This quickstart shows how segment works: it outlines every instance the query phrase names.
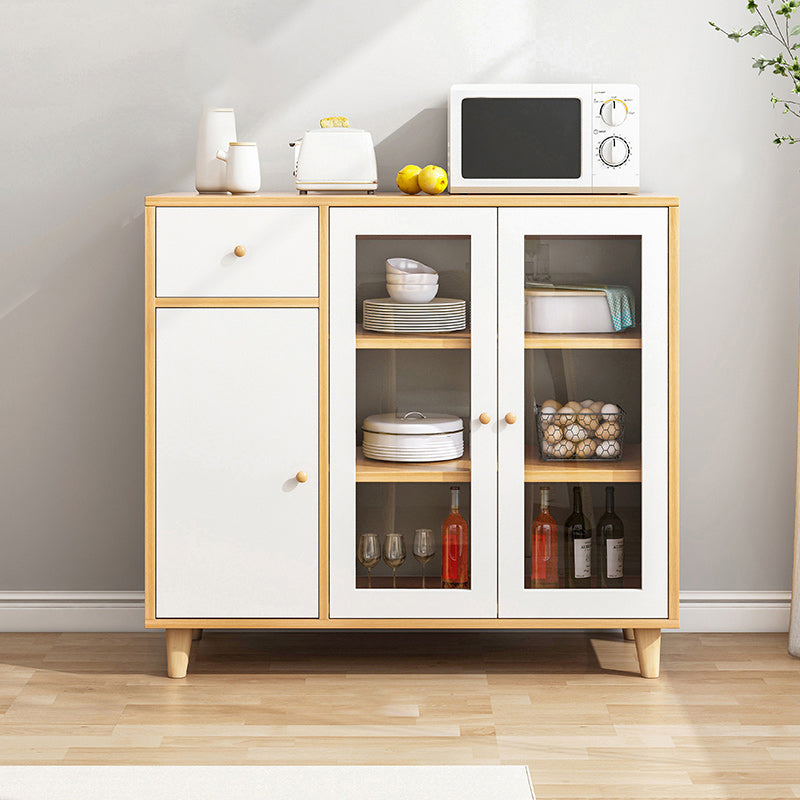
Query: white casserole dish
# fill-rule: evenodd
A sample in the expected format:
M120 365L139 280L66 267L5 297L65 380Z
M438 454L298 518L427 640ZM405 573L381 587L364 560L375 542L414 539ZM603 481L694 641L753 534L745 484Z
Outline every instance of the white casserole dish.
M535 333L608 333L615 332L605 292L552 289L525 289L525 331Z
M437 461L458 458L463 454L463 420L453 415L441 414L426 414L414 411L404 415L390 414L371 415L363 420L363 454L370 459L389 461L400 460Z

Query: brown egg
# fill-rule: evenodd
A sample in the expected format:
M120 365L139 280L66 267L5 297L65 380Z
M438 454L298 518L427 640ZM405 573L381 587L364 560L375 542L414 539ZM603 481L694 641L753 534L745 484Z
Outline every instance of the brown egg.
M559 410L556 419L559 425L565 426L576 421L576 413L570 406L564 405Z
M545 441L549 442L550 444L554 444L562 440L564 435L561 428L558 425L552 424L545 429L544 434Z
M598 426L595 432L596 437L602 440L614 440L620 435L620 425L615 421L607 421Z
M592 411L591 408L585 407L577 415L577 423L590 432L594 432L600 424L600 415Z
M576 449L576 458L589 458L594 455L597 449L597 440L589 438L577 444Z

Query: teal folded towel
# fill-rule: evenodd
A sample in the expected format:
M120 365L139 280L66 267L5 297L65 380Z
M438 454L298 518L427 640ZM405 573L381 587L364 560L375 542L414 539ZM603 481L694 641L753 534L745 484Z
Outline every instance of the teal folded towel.
M635 299L632 290L626 286L605 286L604 289L615 331L618 332L627 328L635 326L636 322Z

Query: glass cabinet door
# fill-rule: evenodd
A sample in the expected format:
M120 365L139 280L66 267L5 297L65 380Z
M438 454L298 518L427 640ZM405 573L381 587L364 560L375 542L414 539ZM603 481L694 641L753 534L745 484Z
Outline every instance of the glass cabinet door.
M477 618L497 616L497 481L496 464L497 210L484 208L332 208L330 214L330 612L332 618ZM410 259L433 269L410 275L436 276L399 284L387 278L386 259ZM437 288L433 302L406 302L429 290L413 288L400 306L388 299L389 286L426 287L433 279Z
M668 210L664 208L512 208L499 210L498 263L498 444L499 616L506 618L580 619L668 618Z

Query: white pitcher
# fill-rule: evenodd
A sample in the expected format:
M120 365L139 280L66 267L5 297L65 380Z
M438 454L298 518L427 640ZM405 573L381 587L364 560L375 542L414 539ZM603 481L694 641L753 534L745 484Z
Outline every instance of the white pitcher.
M260 189L261 177L258 152L256 143L231 141L228 151L220 150L216 153L216 158L227 163L225 186L228 191L234 194L254 193Z
M234 111L229 108L204 109L199 127L196 157L196 188L198 192L225 192L226 170L225 165L215 158L219 149L227 147L230 142L237 141Z

